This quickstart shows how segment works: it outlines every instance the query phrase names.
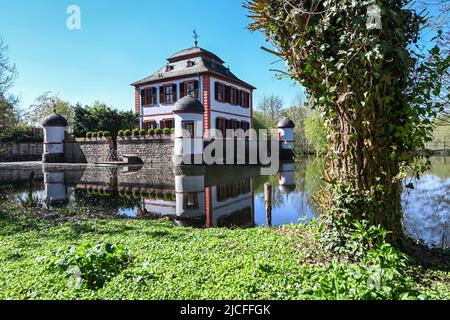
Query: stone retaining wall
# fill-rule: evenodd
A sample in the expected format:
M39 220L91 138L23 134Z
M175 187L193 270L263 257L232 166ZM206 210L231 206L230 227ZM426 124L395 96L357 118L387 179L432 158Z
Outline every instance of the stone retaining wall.
M117 142L117 153L119 157L123 155L135 155L139 157L144 163L149 164L155 164L172 165L172 156L174 148L174 143L171 138L138 139L125 139L119 138Z
M0 162L31 161L39 161L42 159L43 147L43 143L0 143Z
M112 157L113 143L111 139L83 139L68 139L64 142L65 162L68 163L95 163L108 162L113 160Z

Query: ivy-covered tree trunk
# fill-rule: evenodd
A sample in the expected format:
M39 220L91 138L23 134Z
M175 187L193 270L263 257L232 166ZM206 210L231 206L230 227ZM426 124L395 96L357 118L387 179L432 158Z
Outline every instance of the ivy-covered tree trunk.
M375 224L380 224L392 232L393 237L397 238L402 235L401 186L399 178L399 164L393 156L388 139L384 138L385 127L384 118L379 115L380 111L383 107L379 105L375 105L363 107L356 104L345 103L340 106L336 116L328 115L329 122L328 127L329 144L328 175L330 198L329 204L326 209L332 211L334 220L345 219L367 219Z
M414 11L409 0L356 1L352 0L250 0L246 5L253 21L249 28L262 31L277 50L272 52L285 60L289 70L280 72L292 78L305 87L316 100L315 105L323 114L328 135L328 150L327 199L323 201L333 224L348 226L355 220L364 220L372 224L380 224L390 231L394 241L402 237L401 182L408 171L421 173L427 166L417 166L417 155L424 154L425 143L430 140L432 119L441 107L432 101L432 96L439 93L442 75L448 67L448 60L442 61L439 57L439 48L435 47L426 55L416 54L412 48L417 45L420 28L426 20Z

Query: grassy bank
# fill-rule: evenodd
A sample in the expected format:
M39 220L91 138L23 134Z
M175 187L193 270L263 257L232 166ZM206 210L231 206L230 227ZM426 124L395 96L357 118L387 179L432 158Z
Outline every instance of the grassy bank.
M318 242L321 227L317 223L301 226L289 226L281 228L259 228L244 230L211 229L203 230L177 227L168 221L97 219L87 218L87 211L80 210L75 213L67 209L55 212L45 218L38 217L35 209L24 209L14 204L2 202L0 208L0 299L336 299L405 298L450 299L449 272L425 270L414 265L397 266L401 273L392 272L392 267L381 262L379 271L374 265L364 263L334 262L335 257L326 254ZM88 274L103 274L102 284L95 286L89 286ZM407 280L398 280L399 274Z

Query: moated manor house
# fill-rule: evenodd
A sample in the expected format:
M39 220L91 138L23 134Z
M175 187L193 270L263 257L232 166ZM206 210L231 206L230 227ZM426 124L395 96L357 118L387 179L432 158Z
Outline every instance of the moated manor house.
M226 164L259 164L264 156L260 152L269 150L270 155L285 160L292 160L294 141L294 123L285 117L278 124L278 141L258 140L257 136L248 134L248 130L253 128L253 92L256 88L235 76L218 56L196 45L191 48L183 50L169 57L166 65L152 75L132 84L135 89L135 112L140 115L140 129L144 129L145 134L124 137L120 137L114 141L113 137L91 139L90 137L71 139L66 133L68 125L67 120L57 113L51 115L43 122L44 136L43 161L47 163L81 163L120 164L133 162L159 164L205 164L204 152L211 143L215 164ZM173 129L172 133L154 134L149 133L150 128ZM220 153L215 154L215 141L219 141L222 136L226 138ZM226 130L237 130L242 129L233 139L228 139ZM240 144L229 143L236 139ZM238 136L244 132L246 136Z
M203 130L205 135L214 138L216 128L224 134L226 129L241 129L245 131L252 127L253 109L252 100L252 94L255 87L236 77L218 56L204 49L197 47L193 47L181 51L168 58L168 63L152 75L132 84L135 88L135 112L141 114L141 128L145 129L156 128L171 128L175 127L174 110L176 102L186 96L190 96L199 100L203 106L203 111L196 110L203 113ZM185 105L187 109L193 106Z

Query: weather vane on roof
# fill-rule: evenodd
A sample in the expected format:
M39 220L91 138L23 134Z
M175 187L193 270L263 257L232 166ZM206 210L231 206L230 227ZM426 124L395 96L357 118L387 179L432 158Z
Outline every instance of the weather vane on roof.
M195 28L193 31L193 37L195 40L195 47L198 47L198 42L199 36Z

